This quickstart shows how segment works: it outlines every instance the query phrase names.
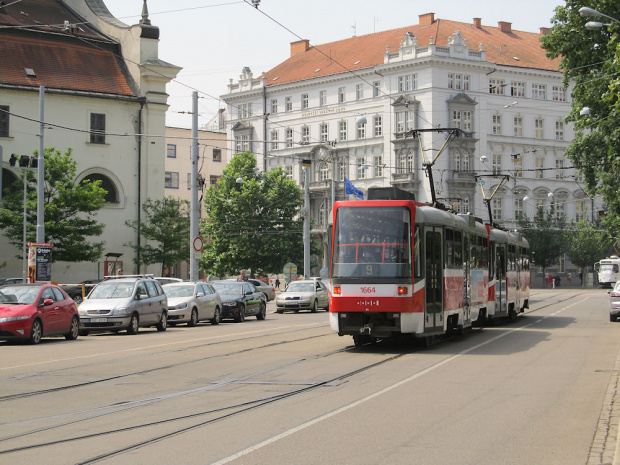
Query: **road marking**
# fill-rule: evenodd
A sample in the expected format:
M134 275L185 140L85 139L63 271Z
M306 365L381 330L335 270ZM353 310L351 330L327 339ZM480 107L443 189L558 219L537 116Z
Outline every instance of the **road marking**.
M484 342L462 351L421 371L365 397L344 406L336 410L318 417L256 444L211 464L212 465L223 465L255 451L307 428L322 421L356 407L406 384L423 376L464 355L480 348L508 335L525 329L563 311L587 300L583 299L582 301L574 303L561 309L554 313L540 319L533 323L517 328L511 330L496 336Z

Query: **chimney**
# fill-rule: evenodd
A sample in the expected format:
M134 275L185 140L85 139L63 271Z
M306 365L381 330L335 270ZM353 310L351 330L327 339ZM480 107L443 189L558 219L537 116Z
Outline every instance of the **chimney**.
M482 28L481 19L482 18L473 18L473 23L476 28L480 29Z
M540 35L543 35L549 32L550 30L550 28L548 27L540 27Z
M511 31L511 23L509 22L499 21L498 23L498 27L502 33L503 32L510 33Z
M434 13L427 13L425 14L419 15L419 26L425 26L432 25L434 22Z
M305 52L309 49L309 40L299 40L301 41L291 42L291 57L297 54Z

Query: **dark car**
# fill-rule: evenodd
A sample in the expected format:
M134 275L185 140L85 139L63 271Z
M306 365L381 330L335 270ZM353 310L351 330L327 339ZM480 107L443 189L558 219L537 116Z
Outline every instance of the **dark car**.
M0 278L0 286L8 285L13 284L19 284L24 282L23 279L24 278Z
M43 337L56 336L63 336L69 340L77 339L79 332L79 317L76 303L64 292L57 286L44 283L34 283L32 284L18 284L2 286L0 290L0 339L11 340L15 339L27 341L32 344L38 344Z
M76 303L78 306L82 302L84 298L93 288L100 280L86 280L76 285L60 285L63 289Z
M264 294L256 289L251 283L247 282L225 281L217 281L211 283L220 296L222 304L222 319L232 319L236 322L243 322L246 316L255 316L259 320L264 320L266 315L266 299Z

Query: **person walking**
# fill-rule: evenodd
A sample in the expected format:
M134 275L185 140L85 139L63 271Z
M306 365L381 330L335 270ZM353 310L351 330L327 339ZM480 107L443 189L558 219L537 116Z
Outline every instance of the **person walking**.
M243 268L240 272L240 274L237 279L237 281L248 281L248 276L247 278L246 273L244 269Z
M279 278L276 278L275 283L276 290L277 289L281 288L280 287L280 282Z

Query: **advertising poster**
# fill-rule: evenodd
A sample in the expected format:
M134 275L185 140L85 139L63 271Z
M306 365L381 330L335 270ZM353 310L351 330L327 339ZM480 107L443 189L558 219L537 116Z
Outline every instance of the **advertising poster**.
M29 248L28 259L28 282L51 282L51 257L53 244L49 243L28 243Z

